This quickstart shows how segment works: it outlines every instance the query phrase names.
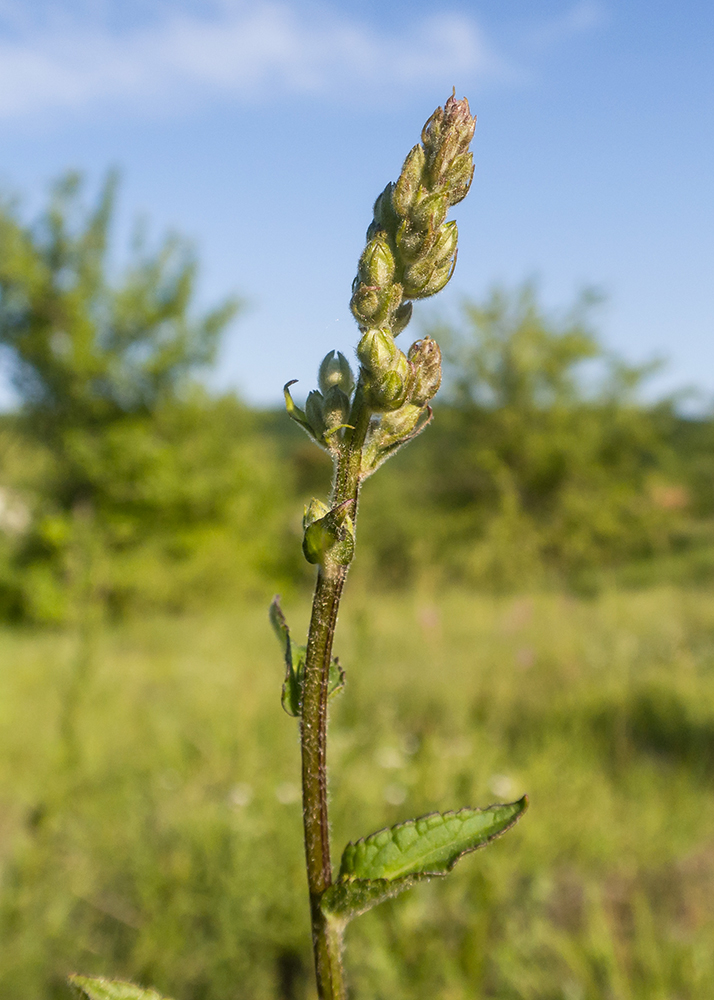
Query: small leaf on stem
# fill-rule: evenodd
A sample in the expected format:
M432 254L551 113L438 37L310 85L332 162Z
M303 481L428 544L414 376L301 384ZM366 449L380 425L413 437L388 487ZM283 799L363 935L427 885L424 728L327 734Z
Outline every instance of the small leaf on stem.
M306 652L306 646L297 644L292 640L288 626L279 603L279 597L275 596L271 604L269 614L272 626L282 646L286 668L285 677L282 688L281 703L286 713L294 717L299 717L302 712L302 701ZM337 658L333 657L330 663L328 679L328 698L337 693L345 686L345 676Z

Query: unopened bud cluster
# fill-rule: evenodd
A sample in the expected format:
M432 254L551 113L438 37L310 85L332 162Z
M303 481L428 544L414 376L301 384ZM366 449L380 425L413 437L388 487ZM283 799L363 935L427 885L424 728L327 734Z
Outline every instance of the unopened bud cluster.
M405 354L394 339L411 321L412 300L437 294L451 278L456 260L458 234L455 222L446 222L447 210L466 196L473 177L473 160L469 148L476 124L466 100L451 98L426 121L419 143L408 154L397 182L388 184L377 199L353 286L350 306L362 333L356 352L360 367L357 385L348 361L341 353L329 352L318 369L318 387L307 395L304 411L296 406L286 385L285 398L288 412L317 442L331 452L337 464L354 447L361 449L360 478L365 478L402 445L421 431L432 417L429 404L441 383L441 354L437 343L428 336L414 343ZM342 504L331 509L315 500L305 512L303 552L310 563L346 565L352 557L354 543L352 522ZM353 439L358 424L363 427L357 447Z
M340 432L348 426L351 404L351 399L355 386L354 376L349 363L342 353L331 351L322 361L318 374L318 389L310 392L307 397L304 410L296 406L291 397L289 389L292 383L288 383L284 389L286 405L289 415L298 423L320 444L337 455L341 438Z
M466 100L458 101L452 95L443 107L436 110L422 130L422 142L408 154L397 182L388 184L375 203L373 220L367 232L367 244L360 259L351 301L351 309L363 333L358 349L367 401L377 410L388 412L409 402L412 389L407 357L397 348L394 338L408 325L412 310L411 300L432 296L444 287L452 275L456 260L458 233L456 223L445 221L448 209L462 200L468 192L473 174L473 160L469 147L476 125Z
M373 220L367 232L367 245L360 260L351 302L352 311L362 329L387 326L395 337L408 322L411 314L410 300L434 295L445 286L452 274L456 256L458 232L455 222L445 222L448 209L466 197L473 175L473 159L469 149L476 125L466 99L458 101L453 96L429 118L422 131L422 142L409 152L397 182L388 184L375 203Z

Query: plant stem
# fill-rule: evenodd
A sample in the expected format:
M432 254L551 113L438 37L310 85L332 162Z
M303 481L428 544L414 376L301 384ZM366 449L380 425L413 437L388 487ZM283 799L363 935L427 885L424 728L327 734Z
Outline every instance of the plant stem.
M346 1000L346 989L341 961L342 931L334 924L330 924L320 909L321 895L332 882L327 795L327 719L328 675L338 611L348 567L327 563L318 570L307 644L301 725L303 814L307 871L310 900L313 942L319 1000ZM351 517L356 521L362 451L371 415L358 384L351 415L352 429L347 432L342 442L331 497L331 507L352 500Z

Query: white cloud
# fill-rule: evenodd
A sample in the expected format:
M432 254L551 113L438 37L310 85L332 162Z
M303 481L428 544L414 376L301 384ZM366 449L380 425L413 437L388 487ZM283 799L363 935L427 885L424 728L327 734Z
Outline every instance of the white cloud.
M528 40L529 45L534 48L546 49L562 43L574 37L588 32L605 22L607 18L607 12L603 5L595 0L579 0L562 14L550 20L540 24L529 33Z
M11 8L0 8L6 31L0 30L0 118L15 119L38 113L130 105L133 111L176 107L214 96L245 100L265 92L273 97L286 93L378 93L389 87L398 94L403 88L465 80L514 78L514 72L492 47L474 19L452 13L420 21L404 33L390 35L366 23L346 19L328 8L307 10L296 5L268 1L249 4L228 3L198 12L165 7L152 24L112 27L83 15L68 19L66 6L62 17L44 19L45 27L7 16Z

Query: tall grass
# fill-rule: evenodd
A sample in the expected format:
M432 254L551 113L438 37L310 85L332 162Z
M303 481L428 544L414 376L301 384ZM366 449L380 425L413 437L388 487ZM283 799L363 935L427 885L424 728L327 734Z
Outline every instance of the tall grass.
M332 707L332 763L342 785L332 806L336 843L426 810L531 795L528 824L485 852L463 860L459 879L432 882L362 918L350 931L349 970L356 1000L512 998L516 1000L692 1000L714 995L714 604L711 593L671 588L606 593L587 601L551 594L492 599L459 591L375 597L355 586L341 623L338 653L347 671L347 688ZM198 617L156 618L100 629L90 644L71 633L0 632L0 996L21 1000L68 997L64 976L75 969L148 982L180 1000L302 1000L313 995L299 810L299 761L295 720L275 713L283 668L261 602ZM68 754L62 724L70 700L78 753ZM80 695L72 682L79 662L90 680ZM308 616L307 604L288 608L295 627Z

